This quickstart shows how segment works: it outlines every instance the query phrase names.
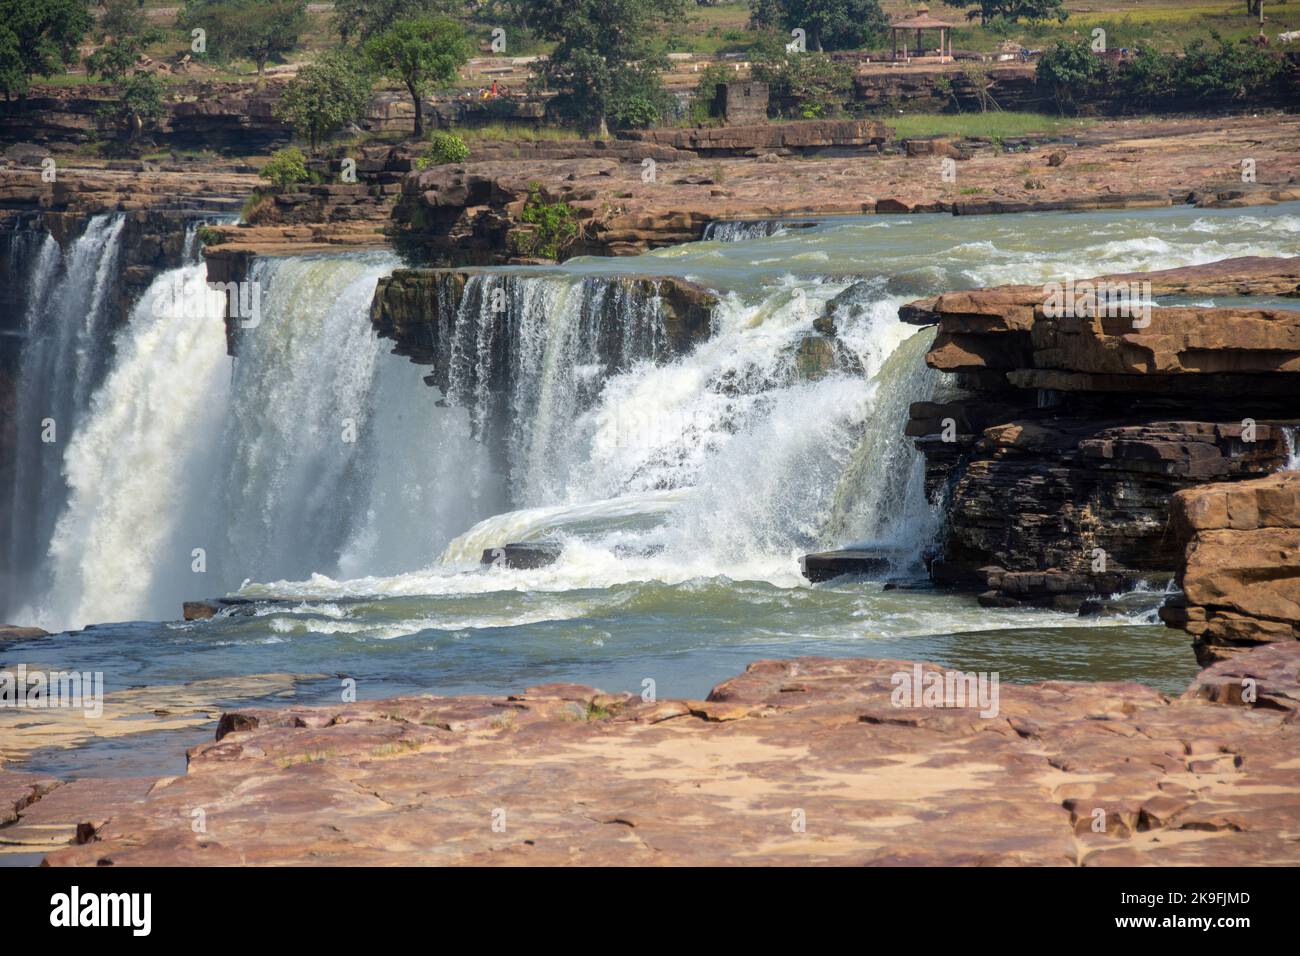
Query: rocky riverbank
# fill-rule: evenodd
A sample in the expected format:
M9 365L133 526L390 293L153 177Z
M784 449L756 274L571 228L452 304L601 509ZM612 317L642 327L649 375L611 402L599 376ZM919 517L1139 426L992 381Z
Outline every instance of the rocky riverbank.
M338 706L227 712L213 742L192 748L184 776L64 784L36 775L0 770L1 837L59 833L71 844L46 856L47 865L405 864L538 865L839 864L848 865L1255 865L1300 863L1295 842L1300 646L1293 642L1254 649L1208 669L1179 697L1169 698L1134 683L1000 685L995 706L914 706L899 689L943 677L936 667L909 662L809 658L756 662L701 700L646 700L575 685L540 685L506 697L411 697Z
M545 203L565 203L572 211L577 233L561 254L626 255L702 238L710 223L840 215L926 213L969 214L1148 207L1188 203L1209 206L1267 204L1300 199L1299 117L1273 116L1223 119L1115 120L1091 123L1047 140L1000 146L986 139L927 138L888 146L884 126L857 122L851 135L817 123L723 128L727 149L741 158L705 158L688 148L706 131L674 131L662 144L653 137L609 142L481 143L466 164L417 170L418 147L375 144L333 152L318 162L324 182L269 196L248 226L221 229L222 242L210 251L217 259L395 243L414 259L451 267L529 260L517 239L533 231L522 218L531 193ZM107 162L59 155L55 183L42 180L43 148L16 147L0 163L0 212L86 213L202 205L231 209L264 183L238 161L176 157L172 160ZM798 156L807 144L837 144L844 155ZM356 160L357 183L338 180L343 157ZM1242 182L1245 160L1253 162L1254 182Z
M624 255L702 238L709 222L814 216L940 212L958 214L1149 207L1193 202L1205 206L1265 204L1300 199L1300 163L1293 145L1300 136L1300 117L1236 118L1229 126L1210 120L1113 121L1091 125L1070 137L1072 145L1051 144L1014 152L1000 151L987 141L925 140L899 154L794 159L788 150L756 144L754 158L660 162L648 179L643 160L534 158L521 162L490 161L414 172L407 177L394 213L393 238L441 264L504 262L513 256L510 236L521 228L521 215L532 192L545 202L569 204L581 231L566 254ZM699 145L684 134L654 139L669 147ZM1242 183L1242 161L1254 160L1255 182ZM944 159L954 164L944 176Z
M979 589L986 604L1079 607L1086 598L1129 589L1141 580L1158 586L1178 569L1183 544L1170 532L1170 504L1177 492L1212 482L1264 476L1283 466L1289 452L1285 429L1298 423L1294 397L1300 384L1300 311L1282 308L1156 307L1138 314L1098 310L1057 315L1043 286L1018 286L947 294L903 307L905 320L939 327L927 364L953 376L964 397L945 404L913 404L908 431L926 457L929 492L947 511L942 551L930 567L936 583ZM1251 258L1180 269L1091 279L1091 286L1130 289L1133 282L1146 283L1142 296L1296 295L1300 290L1300 259Z

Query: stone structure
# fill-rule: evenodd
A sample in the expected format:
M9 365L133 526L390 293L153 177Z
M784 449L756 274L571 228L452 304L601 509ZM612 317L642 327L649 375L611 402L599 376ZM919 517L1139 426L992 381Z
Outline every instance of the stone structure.
M756 125L766 123L769 97L767 84L755 81L745 80L717 84L711 115L720 117L730 126Z
M1193 635L1197 658L1204 664L1237 657L1251 648L1275 642L1294 643L1300 636L1300 472L1286 472L1251 481L1213 485L1181 491L1174 498L1171 511L1176 540L1186 548L1177 578L1184 594L1161 609L1162 620Z

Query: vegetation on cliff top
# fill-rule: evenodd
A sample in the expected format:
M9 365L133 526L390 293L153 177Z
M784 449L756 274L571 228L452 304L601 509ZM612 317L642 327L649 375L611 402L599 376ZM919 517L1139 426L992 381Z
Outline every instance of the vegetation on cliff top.
M412 99L414 108L414 133L417 137L423 134L422 98L433 88L451 85L472 51L463 29L456 21L446 17L429 17L412 20L400 20L370 38L364 48L366 57L376 72L403 85Z

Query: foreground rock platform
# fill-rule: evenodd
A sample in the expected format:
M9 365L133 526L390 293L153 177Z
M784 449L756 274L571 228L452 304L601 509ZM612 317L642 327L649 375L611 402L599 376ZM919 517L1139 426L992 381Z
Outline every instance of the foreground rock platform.
M1300 642L1261 647L1209 668L1177 699L1134 683L1001 685L999 711L892 706L895 673L923 679L937 668L905 661L811 658L757 662L717 686L706 700L646 700L575 685L544 685L507 697L412 697L325 707L238 711L223 715L214 742L191 749L188 772L138 788L71 783L59 814L77 844L48 854L47 865L442 864L565 865L815 864L1252 865L1300 863ZM35 815L61 788L36 774L0 773L12 827Z

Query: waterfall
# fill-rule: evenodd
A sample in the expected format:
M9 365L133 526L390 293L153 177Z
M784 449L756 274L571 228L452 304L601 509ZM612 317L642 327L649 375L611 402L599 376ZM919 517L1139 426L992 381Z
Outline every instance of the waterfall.
M49 551L53 579L36 618L59 627L136 618L152 609L148 599L155 577L191 564L190 550L175 537L212 477L203 453L219 430L229 386L224 367L223 298L203 286L205 267L190 265L158 277L137 305L118 339L116 365L93 399L83 427L71 438L64 464L69 490L68 503L58 520ZM197 310L178 307L171 293L177 279L205 291Z
M646 284L605 277L576 278L485 272L469 276L457 303L444 287L439 289L439 340L445 352L444 369L436 373L450 403L468 409L473 431L501 456L510 499L518 506L542 506L564 499L570 468L580 457L577 449L588 437L577 427L580 416L589 409L608 378L640 362L654 363L663 357L667 348L661 300Z
M714 221L707 224L702 237L704 241L735 242L784 234L788 224L779 220L755 220L753 221Z
M476 571L481 551L514 540L554 537L565 545L556 582L590 588L625 579L683 580L703 575L799 584L797 557L813 547L888 535L919 548L917 458L900 427L909 401L928 396L930 377L921 360L928 335L897 321L897 299L861 282L854 309L837 311L833 333L819 326L847 281L784 277L757 291L726 293L714 308L709 336L676 345L658 284L624 276L485 271L438 287L438 353L433 375L390 354L367 320L377 281L397 265L389 255L373 253L260 258L247 276L260 296L260 321L242 331L234 366L225 354L222 296L206 289L204 267L188 264L156 278L112 343L113 367L94 394L62 460L68 491L48 548L49 580L28 617L53 628L138 618L173 618L183 599L227 593L252 579L281 594L425 592L493 586Z
M84 416L91 393L109 365L113 302L124 217L117 215L94 216L64 255L56 241L46 233L28 283L23 344L17 384L15 448L6 557L10 575L1 618L32 597L43 585L42 560L68 493L62 470L63 454Z
M812 325L846 286L841 282L788 279L756 298L727 295L715 310L713 335L682 356L666 356L655 350L661 316L654 301L618 300L616 283L606 277L573 278L499 273L472 277L455 318L456 341L478 346L471 363L468 347L459 347L446 384L449 400L469 404L477 421L501 414L513 424L504 450L514 510L484 520L450 542L439 565L449 571L473 566L485 550L513 541L560 539L566 543L565 561L583 565L559 572L571 586L599 586L631 576L678 580L685 574L748 576L787 583L797 581L797 557L807 549L884 538L915 557L933 532L923 486L923 461L903 434L909 403L930 397L935 377L922 360L933 332L904 325L897 319L898 300L862 283L854 309L839 312L835 338L843 365L812 376L801 373L797 356L805 342L823 340ZM599 355L589 313L603 304L639 346L624 348L617 363ZM479 323L515 329L510 351L494 347ZM484 313L482 304L498 286L509 291L505 316ZM444 583L418 574L390 586L436 592ZM504 396L458 384L495 380Z
M256 259L249 280L260 295L260 323L243 331L238 359L225 356L224 296L205 287L205 266L187 265L156 278L117 337L115 366L90 403L85 423L71 440L64 464L70 493L50 545L51 582L29 617L58 628L112 620L175 617L181 600L233 591L243 580L328 574L391 573L427 564L457 532L502 507L484 448L472 438L467 410L442 406L414 367L388 354L367 320L376 281L397 263L386 254Z
M1283 426L1283 432L1287 454L1287 460L1280 470L1289 471L1300 471L1300 426Z

